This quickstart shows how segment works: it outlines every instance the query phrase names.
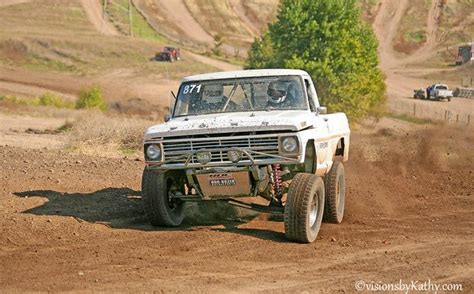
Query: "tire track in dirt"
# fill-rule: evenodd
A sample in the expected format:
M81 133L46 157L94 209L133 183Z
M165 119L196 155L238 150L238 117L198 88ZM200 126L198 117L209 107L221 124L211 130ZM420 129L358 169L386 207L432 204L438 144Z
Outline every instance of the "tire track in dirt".
M204 30L189 11L183 1L184 0L175 0L171 1L167 0L157 0L160 6L165 12L165 13L169 19L169 21L174 23L185 33L187 37L193 40L198 43L204 43L208 45L212 45L214 40L212 36L208 32Z
M185 51L187 55L191 56L192 58L201 63L209 65L223 71L229 71L238 70L242 69L242 67L237 65L232 64L222 61L208 57L188 51Z
M242 3L242 0L229 0L230 5L233 11L246 27L248 32L254 37L259 35L260 34L259 30L252 20L248 17L245 9Z
M115 36L119 35L118 31L115 28L107 19L103 17L103 10L101 5L98 0L80 0L82 6L89 20L98 32L104 34L104 35Z
M0 7L4 7L7 6L20 4L32 1L33 0L4 0L0 1Z
M13 69L0 67L0 88L1 88L12 94L25 94L28 96L36 96L44 93L45 92L52 92L67 98L74 98L81 88L87 81L77 78L63 75L59 75L52 73L43 73L32 72L21 69Z
M36 97L47 92L72 100L75 99L75 96L70 94L65 93L56 91L46 88L34 85L28 85L27 83L21 82L22 83L5 81L0 79L0 93L7 95L13 95L23 97Z

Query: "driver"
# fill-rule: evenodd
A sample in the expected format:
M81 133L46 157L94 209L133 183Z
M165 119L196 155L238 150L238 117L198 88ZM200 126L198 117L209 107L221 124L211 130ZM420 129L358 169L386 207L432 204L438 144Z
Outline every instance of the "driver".
M296 91L295 87L292 82L277 80L270 82L267 92L268 96L268 101L267 106L277 108L291 108L295 102L294 100L296 95L295 91Z
M209 84L204 87L204 94L202 98L202 107L207 108L209 112L217 112L221 110L225 103L227 99L227 98L224 94L224 86L221 84Z

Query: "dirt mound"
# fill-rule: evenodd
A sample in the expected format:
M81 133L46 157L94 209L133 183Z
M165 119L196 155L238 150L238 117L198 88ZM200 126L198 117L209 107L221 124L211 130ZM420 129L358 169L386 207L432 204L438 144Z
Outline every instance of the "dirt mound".
M25 43L18 40L10 39L3 41L0 42L0 57L16 62L17 62L21 61L27 57L28 53L28 48Z
M131 98L125 101L115 101L111 103L111 109L115 112L119 113L123 115L132 116L137 116L143 118L153 118L157 117L162 118L170 109L164 109L160 106L154 105L148 101L137 97Z

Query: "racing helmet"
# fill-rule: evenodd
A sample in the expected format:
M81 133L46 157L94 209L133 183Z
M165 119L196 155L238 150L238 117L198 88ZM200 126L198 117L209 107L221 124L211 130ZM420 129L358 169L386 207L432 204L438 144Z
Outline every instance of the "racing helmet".
M204 86L203 95L203 99L209 103L217 103L222 102L222 101L224 97L224 87L221 83L218 83L214 84L209 84Z
M273 104L278 104L282 103L286 100L287 96L287 86L285 82L280 80L276 80L269 83L268 89L267 92L269 98L269 102Z

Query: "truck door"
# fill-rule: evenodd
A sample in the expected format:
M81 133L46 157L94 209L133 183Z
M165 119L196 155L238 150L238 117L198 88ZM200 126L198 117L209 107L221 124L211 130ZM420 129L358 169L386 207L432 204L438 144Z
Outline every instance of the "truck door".
M329 128L328 119L325 115L317 113L320 106L316 91L313 84L311 80L305 77L304 81L308 96L308 100L311 112L314 113L315 127L315 137L314 139L317 158L317 163L321 164L327 161L329 147Z

